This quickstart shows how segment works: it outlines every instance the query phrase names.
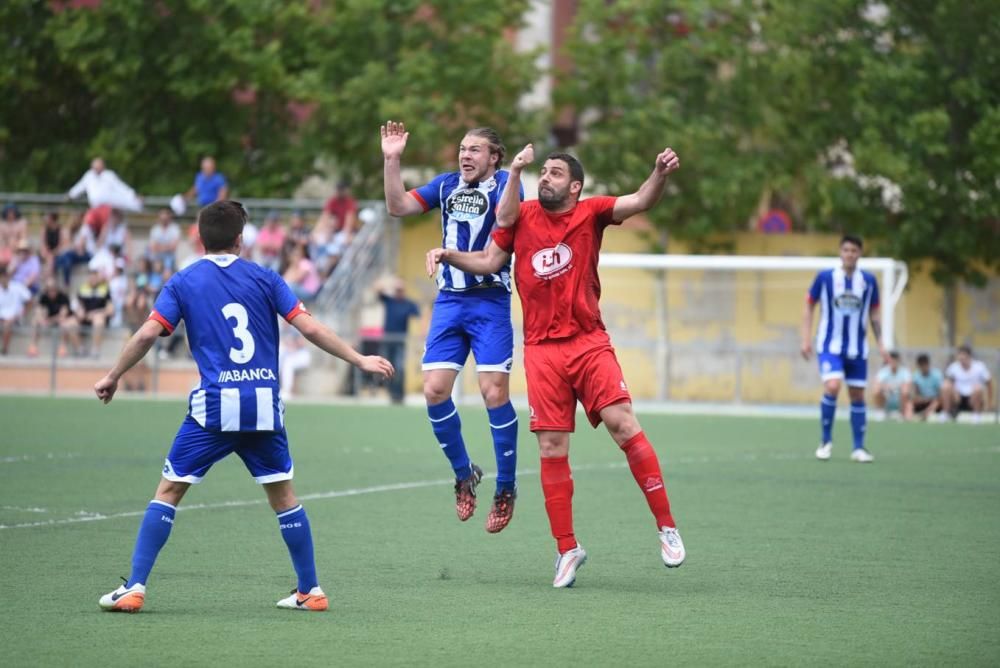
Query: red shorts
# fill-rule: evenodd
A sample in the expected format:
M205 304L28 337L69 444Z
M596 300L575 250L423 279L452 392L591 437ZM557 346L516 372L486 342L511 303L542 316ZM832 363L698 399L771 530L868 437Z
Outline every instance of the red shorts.
M601 423L600 411L611 405L632 401L607 332L602 329L567 339L524 346L524 358L530 414L530 430L572 432L575 428L576 401L582 404L593 428Z
M110 205L99 205L99 206L89 209L84 216L84 223L90 227L95 237L99 236L102 230L109 220L112 208Z

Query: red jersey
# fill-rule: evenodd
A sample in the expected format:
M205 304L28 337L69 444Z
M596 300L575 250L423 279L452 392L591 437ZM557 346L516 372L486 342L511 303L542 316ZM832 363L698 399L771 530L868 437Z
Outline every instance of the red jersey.
M525 344L536 344L544 341L565 339L605 327L600 315L599 302L601 288L598 272L598 260L604 229L615 222L612 216L616 197L600 196L579 201L573 209L562 213L549 213L536 200L521 202L519 220L512 227L496 229L493 233L494 242L503 250L514 254L514 276L523 311Z

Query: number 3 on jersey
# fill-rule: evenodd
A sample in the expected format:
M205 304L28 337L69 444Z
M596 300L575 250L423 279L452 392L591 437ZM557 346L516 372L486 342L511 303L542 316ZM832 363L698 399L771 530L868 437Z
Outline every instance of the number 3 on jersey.
M232 361L239 364L247 364L252 358L255 351L255 343L253 337L247 327L249 322L247 310L242 304L233 302L225 305L222 309L222 314L228 319L233 319L237 322L233 328L233 334L241 344L241 348L230 348L229 356Z

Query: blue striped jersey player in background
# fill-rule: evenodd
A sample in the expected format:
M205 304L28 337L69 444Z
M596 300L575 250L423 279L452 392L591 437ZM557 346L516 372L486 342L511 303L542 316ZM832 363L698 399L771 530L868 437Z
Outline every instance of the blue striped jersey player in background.
M860 237L845 234L840 243L841 266L817 274L808 293L803 317L801 353L807 361L815 350L812 342L813 316L816 305L820 306L820 320L815 337L815 346L824 392L820 405L821 421L821 441L815 456L822 461L830 460L832 450L832 432L838 394L842 383L847 385L851 408L850 419L853 436L852 462L870 463L874 458L865 447L866 417L865 392L869 346L867 336L869 325L877 341L880 355L888 364L888 355L881 341L882 334L878 285L873 274L856 268L864 246Z
M121 587L100 598L99 604L104 610L136 612L143 607L148 576L173 527L177 506L191 485L200 482L214 463L235 452L265 491L269 503L277 515L280 532L288 548L298 581L296 591L276 604L279 608L318 611L328 609L328 600L317 580L310 523L292 487L293 468L284 425L284 409L279 395L278 362L278 316L283 317L317 347L368 372L391 378L394 370L388 361L378 356L362 356L310 315L277 273L239 258L247 213L239 202L219 201L199 211L198 229L207 255L173 276L165 285L148 320L126 344L113 369L95 385L96 396L106 404L112 400L121 376L144 357L159 336L170 334L181 321L185 322L189 345L200 372L200 384L190 395L188 413L176 436L162 471L162 478L142 520L134 548L131 575Z
M455 474L456 511L461 522L470 519L476 507L476 489L483 471L470 460L462 434L460 418L451 396L455 381L471 350L475 358L480 389L487 409L497 467L497 487L485 528L492 534L501 531L511 521L516 495L516 465L517 417L509 399L509 376L513 361L513 330L510 314L511 295L509 263L494 274L482 275L467 273L443 263L437 277L439 292L434 305L422 363L424 392L431 427ZM459 171L440 174L425 185L407 192L402 182L400 162L409 135L402 123L389 121L381 127L385 198L389 214L400 217L418 215L439 207L442 214L442 247L462 251L484 250L495 226L496 208L508 178L508 171L500 169L506 149L496 131L489 128L469 129L458 147Z

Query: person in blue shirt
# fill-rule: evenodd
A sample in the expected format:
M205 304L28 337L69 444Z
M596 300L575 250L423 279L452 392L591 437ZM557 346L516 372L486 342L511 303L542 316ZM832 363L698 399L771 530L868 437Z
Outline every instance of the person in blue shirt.
M509 376L513 363L513 328L510 315L510 265L502 266L496 274L474 275L443 263L437 275L438 296L434 304L422 363L424 395L433 432L455 475L456 512L461 522L470 519L476 507L476 489L483 471L471 461L462 435L460 418L451 396L455 381L471 350L475 358L480 390L487 409L497 467L497 487L485 528L491 533L499 532L511 521L516 493L517 416L509 400ZM441 209L442 247L462 251L481 251L488 245L496 220L496 208L510 174L501 168L506 149L496 131L485 127L470 129L458 146L459 171L440 174L423 186L407 192L401 178L401 159L409 134L402 123L389 121L380 128L384 165L384 193L389 214L400 217L419 215L436 208Z
M185 195L185 199L190 200L195 197L198 207L205 207L215 202L227 200L229 193L228 183L224 175L216 170L216 164L214 158L206 155L202 160L200 170L196 175L192 186Z
M813 316L816 305L820 306L820 321L815 336L815 347L824 389L820 407L821 419L821 443L815 454L820 461L829 461L832 451L832 432L838 394L842 383L846 383L851 404L851 423L853 438L852 462L870 463L874 458L865 447L866 417L865 390L867 382L867 362L869 349L867 337L869 326L877 341L881 357L888 365L889 357L881 341L882 330L879 307L880 303L877 281L871 273L860 270L857 266L863 247L862 238L844 234L840 244L841 266L817 274L808 293L803 316L801 350L804 359L809 360L814 352L813 331Z
M916 418L925 420L930 416L940 411L941 405L941 391L944 379L941 371L936 368L931 368L929 355L922 353L916 358L916 371L912 374L913 394L913 410Z
M311 315L277 274L239 257L246 212L239 202L221 201L200 210L197 224L207 255L173 276L164 286L148 319L126 344L112 370L93 387L98 398L106 404L113 400L120 378L145 356L159 336L170 334L183 320L201 381L189 396L188 410L162 468L162 478L142 520L133 553L131 574L122 586L100 598L99 605L104 610L138 612L144 605L147 579L158 554L170 535L178 505L191 485L199 483L214 463L235 452L264 490L290 554L298 580L295 592L277 603L279 608L318 611L328 609L328 600L317 580L310 523L292 487L293 468L284 425L284 407L279 395L278 362L278 316L282 317L317 347L364 370L390 379L394 371L389 361L377 356L362 356Z
M405 383L406 337L410 318L419 317L420 313L418 305L406 296L404 283L400 280L395 278L392 282L392 289L380 291L379 298L385 309L383 330L382 355L392 363L396 372L389 386L390 399L395 404L400 404L404 401Z

